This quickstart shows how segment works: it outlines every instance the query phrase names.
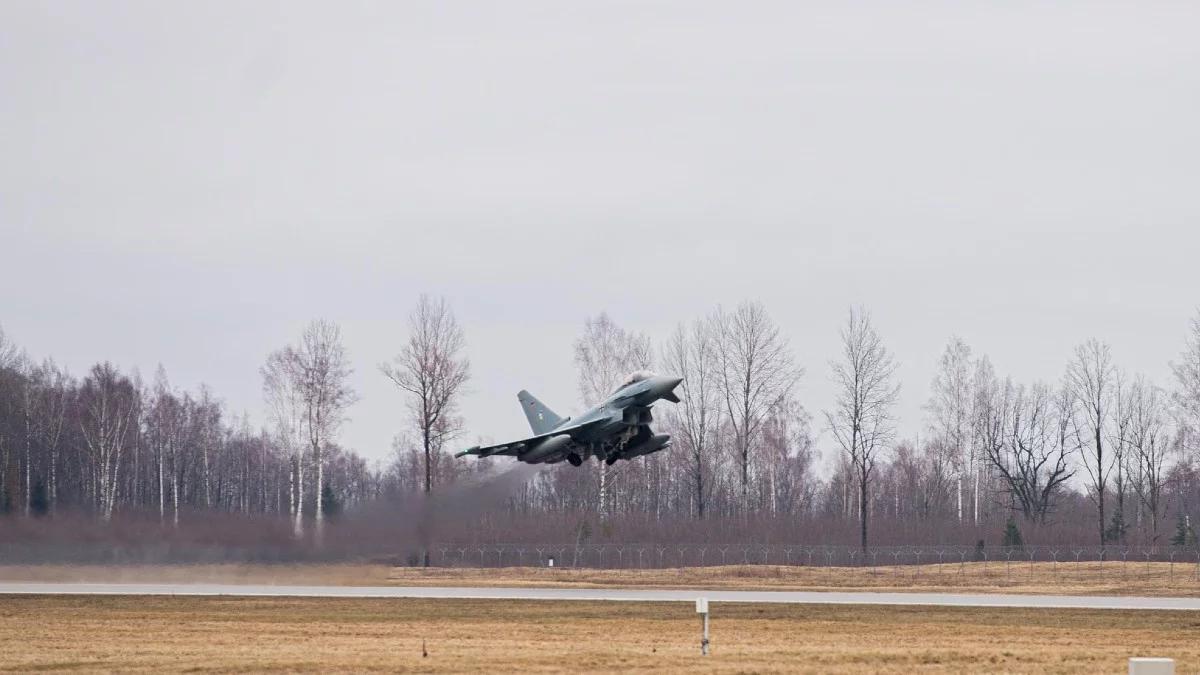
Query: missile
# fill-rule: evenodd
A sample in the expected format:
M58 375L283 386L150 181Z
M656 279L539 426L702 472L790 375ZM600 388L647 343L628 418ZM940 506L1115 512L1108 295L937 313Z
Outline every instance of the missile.
M543 462L557 454L565 451L571 439L569 434L560 434L562 435L553 436L544 440L526 452L519 456L519 460L529 463L539 463Z
M478 452L481 446L477 445L455 454L454 457L457 458L472 454L474 454Z
M624 457L628 459L649 454L660 450L670 446L670 436L666 434L662 434L654 436L642 444L625 450Z

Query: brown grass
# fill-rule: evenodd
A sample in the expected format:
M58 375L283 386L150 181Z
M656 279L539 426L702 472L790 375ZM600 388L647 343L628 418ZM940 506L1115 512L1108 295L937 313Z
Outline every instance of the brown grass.
M763 565L664 569L604 570L558 568L411 568L364 564L142 566L138 567L73 566L0 566L0 580L120 582L237 583L361 585L431 585L454 586L706 588L797 590L846 590L978 592L1174 596L1200 596L1200 577L1195 563L1115 563L1010 563L1000 562L865 568L837 568Z
M388 585L388 577L392 570L391 566L374 564L229 564L166 565L63 565L59 564L37 565L0 565L0 581L122 583L230 583L296 585L330 585L355 586Z
M1122 672L1130 655L1155 655L1175 657L1181 673L1200 669L1200 616L1189 612L1162 612L713 604L713 656L698 655L698 619L689 603L554 602L520 601L57 596L10 596L0 598L0 669L16 671L53 670L96 671L381 671L430 672L562 671L855 672L908 672L915 668L936 672ZM421 657L423 641L430 656Z
M522 568L480 569L442 568L438 569L394 568L389 572L388 583L406 585L565 587L722 588L768 590L853 590L991 593L1180 596L1200 596L1200 581L1195 564L1144 563L1096 562L1078 564L995 562L870 568L839 568L760 565L639 570L609 570Z

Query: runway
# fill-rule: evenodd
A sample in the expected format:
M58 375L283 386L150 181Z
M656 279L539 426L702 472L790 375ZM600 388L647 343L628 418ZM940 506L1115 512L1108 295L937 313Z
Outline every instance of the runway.
M578 601L691 602L702 596L715 603L767 603L865 605L895 605L994 608L1061 608L1107 610L1200 610L1200 597L1161 597L977 594L712 590L593 589L472 587L328 586L209 584L95 583L0 582L0 594L95 595L294 597L468 599Z

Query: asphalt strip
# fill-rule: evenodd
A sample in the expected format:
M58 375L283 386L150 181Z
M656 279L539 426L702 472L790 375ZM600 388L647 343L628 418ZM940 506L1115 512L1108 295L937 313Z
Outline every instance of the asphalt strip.
M203 584L89 583L0 582L0 594L77 595L203 596L465 599L582 601L689 602L702 597L712 602L860 605L895 605L952 607L1153 610L1200 611L1200 597L1155 597L989 594L769 591L689 589L685 590L469 587L331 586Z

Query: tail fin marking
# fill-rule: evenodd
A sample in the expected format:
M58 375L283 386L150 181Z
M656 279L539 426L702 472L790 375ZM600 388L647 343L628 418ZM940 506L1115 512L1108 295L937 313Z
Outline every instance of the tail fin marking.
M561 425L565 420L552 411L543 403L527 391L523 390L519 392L518 397L534 435L544 434Z

